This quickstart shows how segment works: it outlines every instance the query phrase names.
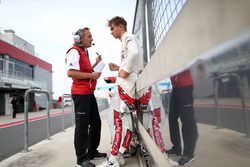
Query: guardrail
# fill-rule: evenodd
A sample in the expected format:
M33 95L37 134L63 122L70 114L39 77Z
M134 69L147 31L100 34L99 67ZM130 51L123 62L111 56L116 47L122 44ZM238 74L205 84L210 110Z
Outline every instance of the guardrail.
M29 89L25 92L24 99L24 115L25 113L24 118L25 118L24 122L25 120L24 133L24 152L28 152L29 151L28 146L28 110L29 98L29 94L32 93L36 93L45 94L47 98L47 108L46 106L47 110L47 138L49 141L50 137L50 114L49 101L50 97L48 92L44 90L36 89Z
M214 78L214 91L215 99L214 97L216 112L216 120L217 128L221 128L221 124L220 111L218 105L218 89L219 83L218 85L219 80L222 80L230 77L235 78L238 84L237 88L239 89L240 96L242 108L242 111L244 115L245 121L245 125L246 137L249 138L250 134L249 119L248 112L245 108L245 104L244 89L244 84L240 77L237 73L232 73L228 74L227 73L220 75Z

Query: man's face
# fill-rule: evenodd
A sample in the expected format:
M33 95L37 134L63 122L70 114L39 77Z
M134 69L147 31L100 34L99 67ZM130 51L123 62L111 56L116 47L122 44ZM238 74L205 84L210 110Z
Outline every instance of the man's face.
M118 39L117 38L121 39L122 34L123 30L122 26L120 25L116 26L113 24L111 24L110 27L111 34L115 37L114 38Z
M88 48L92 46L93 39L92 36L91 32L88 30L84 30L82 40L82 45L86 48Z

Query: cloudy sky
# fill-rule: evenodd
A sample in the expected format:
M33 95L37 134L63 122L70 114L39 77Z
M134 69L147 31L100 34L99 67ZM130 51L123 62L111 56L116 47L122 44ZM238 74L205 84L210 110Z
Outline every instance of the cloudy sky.
M97 55L93 53L97 52L102 55L105 63L114 62L119 64L120 41L113 38L107 25L107 21L114 16L122 16L128 21L128 31L131 32L132 30L134 15L136 0L1 0L0 7L0 27L4 29L13 29L18 36L31 43L35 46L35 51L40 58L52 64L53 68L53 84L54 98L56 98L64 93L70 93L71 80L67 77L64 63L65 53L71 46L73 42L73 37L72 32L74 32L78 29L86 26L90 28L96 45L89 49L92 63ZM106 66L101 77L98 81L98 86L104 86L105 84L102 78L105 76L115 75L115 73L110 72Z

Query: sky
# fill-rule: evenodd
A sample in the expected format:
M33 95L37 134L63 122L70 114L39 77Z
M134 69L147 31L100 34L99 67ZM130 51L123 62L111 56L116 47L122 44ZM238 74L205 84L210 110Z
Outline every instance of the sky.
M107 63L112 62L119 64L120 49L121 45L119 40L113 38L107 25L108 20L115 16L122 16L127 20L128 26L128 32L132 32L136 0L0 0L0 27L3 29L11 29L15 31L16 35L27 41L35 46L35 51L39 58L44 60L52 64L53 75L53 98L55 99L65 93L70 93L71 79L67 77L64 61L66 51L73 45L73 37L72 33L83 27L89 27L92 33L95 45L89 49L91 63L95 62L96 52L102 55L103 60L106 65L98 82L97 86L107 86L103 79L103 77L116 75L115 73L109 71Z

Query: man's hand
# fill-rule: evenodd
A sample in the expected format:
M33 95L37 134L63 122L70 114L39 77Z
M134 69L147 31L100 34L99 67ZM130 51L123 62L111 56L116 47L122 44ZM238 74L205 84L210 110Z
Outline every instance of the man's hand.
M93 72L92 75L92 79L96 79L95 80L99 78L101 75L101 73L99 72Z
M96 62L92 65L92 69L102 60L102 56L98 54L97 53L98 56L96 58Z
M102 60L102 56L98 54L98 56L96 58L96 64L97 64Z
M119 66L114 63L109 63L109 67L111 71L118 71L119 70Z

